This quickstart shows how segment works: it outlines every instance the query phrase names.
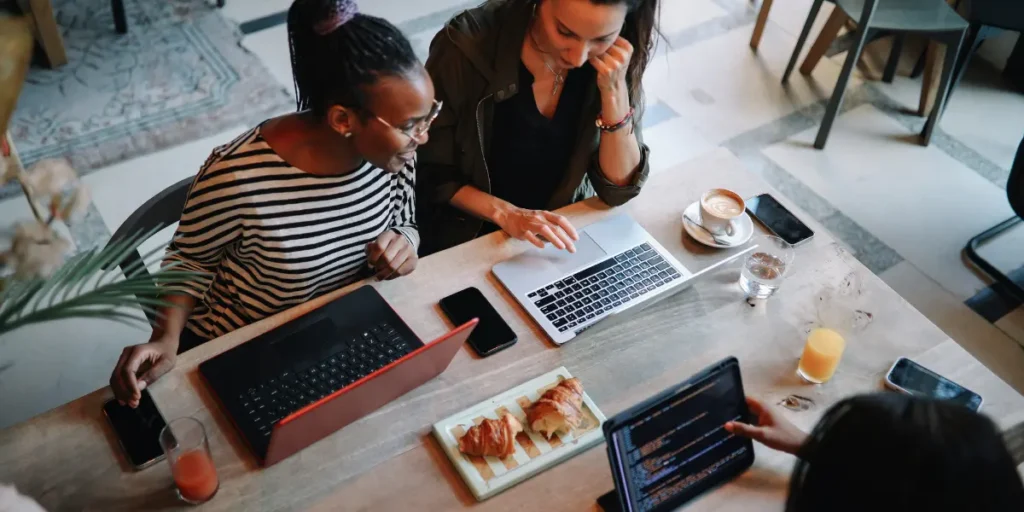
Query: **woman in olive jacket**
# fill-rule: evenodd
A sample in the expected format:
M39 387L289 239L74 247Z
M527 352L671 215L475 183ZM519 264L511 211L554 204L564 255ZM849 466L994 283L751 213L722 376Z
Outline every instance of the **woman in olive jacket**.
M594 195L614 207L637 196L649 173L648 151L640 135L643 102L642 75L653 53L659 0L491 0L482 6L462 12L434 37L426 66L434 81L437 99L445 105L432 129L429 143L418 148L418 215L422 254L436 252L499 229L543 248L544 242L573 252L578 235L567 219L550 211Z

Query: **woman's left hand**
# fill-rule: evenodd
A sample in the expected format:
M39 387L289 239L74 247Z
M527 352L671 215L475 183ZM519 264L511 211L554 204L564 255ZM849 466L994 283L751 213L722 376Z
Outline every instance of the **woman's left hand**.
M416 249L406 236L392 230L388 230L378 236L376 240L367 245L367 260L376 272L376 278L380 280L388 280L409 274L415 269L418 261Z
M590 57L589 61L597 72L597 86L603 94L616 94L627 89L626 80L628 68L634 49L630 42L619 36L603 55Z

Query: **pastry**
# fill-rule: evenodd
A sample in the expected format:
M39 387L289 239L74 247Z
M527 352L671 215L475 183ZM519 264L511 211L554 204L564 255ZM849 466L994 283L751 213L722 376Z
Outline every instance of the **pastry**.
M579 427L583 418L581 409L583 397L583 387L575 377L561 382L555 387L544 393L541 398L532 404L527 412L528 425L534 431L542 434L548 439L560 432L566 433Z
M468 455L483 456L496 456L502 458L512 455L515 451L515 436L523 430L522 424L511 414L507 413L497 420L491 419L485 419L478 425L472 427L458 440L460 452Z

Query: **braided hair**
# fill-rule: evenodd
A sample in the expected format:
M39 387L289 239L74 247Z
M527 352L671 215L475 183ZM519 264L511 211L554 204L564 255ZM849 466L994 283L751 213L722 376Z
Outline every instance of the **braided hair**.
M295 0L289 10L287 24L297 107L299 111L310 110L318 118L323 119L332 105L341 105L365 114L368 100L365 89L384 76L401 76L421 65L406 37L394 25L383 19L359 13L355 0Z

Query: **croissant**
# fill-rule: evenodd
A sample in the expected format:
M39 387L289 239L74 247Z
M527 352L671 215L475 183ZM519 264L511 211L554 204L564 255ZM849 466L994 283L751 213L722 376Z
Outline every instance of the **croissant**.
M583 397L583 388L577 378L571 378L561 382L555 387L544 393L527 411L527 420L531 429L542 434L549 439L558 432L568 432L579 427L583 418L581 409Z
M511 414L505 413L500 420L485 419L478 425L471 427L458 441L460 451L468 455L485 456L496 456L502 458L512 455L515 451L515 436L523 430L522 424Z

